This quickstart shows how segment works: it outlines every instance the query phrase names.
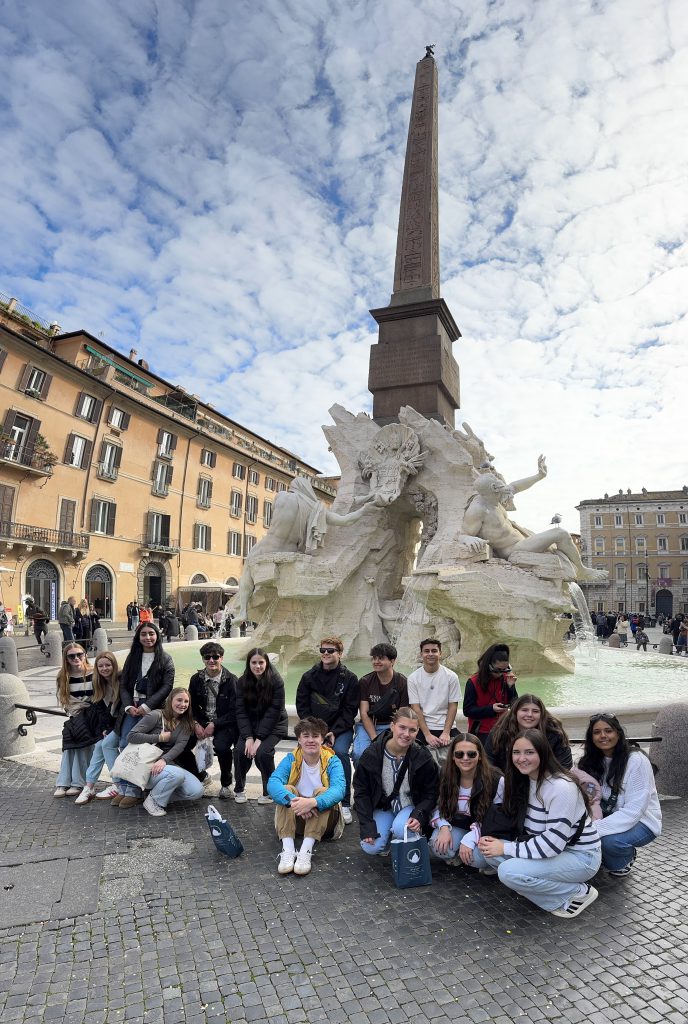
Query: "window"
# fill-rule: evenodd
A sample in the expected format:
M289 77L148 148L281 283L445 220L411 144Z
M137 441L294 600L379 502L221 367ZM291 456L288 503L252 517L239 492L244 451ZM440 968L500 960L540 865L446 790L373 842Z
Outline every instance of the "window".
M105 500L94 498L91 501L90 528L91 532L99 533L113 536L114 532L116 511L116 503Z
M661 536L657 538L657 551L664 552L668 550L668 541L665 536Z
M258 501L257 497L248 494L246 501L246 518L249 523L254 523L257 521L258 511Z
M635 513L634 516L634 524L637 526L642 526L643 524L643 514L641 513Z
M209 508L211 504L213 485L212 481L205 477L200 477L198 482L197 501L197 506L204 508Z
M282 492L287 490L287 486L284 482L280 481L278 481L277 486L277 490L278 492Z
M37 398L44 400L47 396L53 376L34 366L28 364L24 367L19 383L18 390Z
M656 519L656 523L658 526L661 525L665 525L665 514L663 513L657 513Z
M680 536L680 548L681 552L688 552L688 536Z
M8 410L1 430L6 439L0 442L0 454L2 458L25 465L32 465L33 459L35 442L41 422L12 410Z
M263 521L266 528L270 527L272 519L273 505L271 501L265 500L264 505Z
M248 480L249 484L258 486L260 482L260 473L250 468L248 475Z
M644 554L646 546L646 541L644 537L637 537L635 540L635 544L636 554Z
M594 526L597 528L602 527L603 524L601 515L595 515L594 518Z
M626 576L626 571L624 565L616 565L616 578L617 582L625 582Z
M256 537L247 533L244 538L244 557L248 556L248 555L256 543Z
M265 481L265 489L272 492L276 491L277 482L274 478L266 476Z
M625 555L625 537L615 537L615 555Z
M64 461L66 465L85 470L89 467L93 445L91 441L77 434L69 434L68 436L65 450Z
M111 405L107 422L113 428L124 431L128 429L130 419L130 415L119 408Z
M171 459L176 448L177 444L177 436L160 427L157 435L158 453L158 457L167 459Z
M638 609L639 613L643 614L646 610L644 602L639 602L638 605Z
M232 475L234 479L244 480L245 476L246 468L243 464L236 462L233 463Z
M642 563L637 566L637 582L643 582L647 579L646 571L646 567L644 563Z
M664 565L659 565L657 571L659 579L669 579L670 575L670 566L663 564Z
M678 520L680 525L684 525L688 524L688 513L680 512L678 516Z
M120 446L108 441L104 440L101 445L100 458L97 474L101 479L116 480L121 462L122 450Z
M211 528L209 525L196 523L193 528L193 549L198 550L209 551L211 548Z
M170 547L170 528L171 516L157 512L151 511L147 513L147 521L146 542L152 545L163 547Z
M599 612L604 612L605 608L603 602L599 601L597 602L596 611Z
M201 465L210 468L215 468L216 462L217 454L207 449L202 449L200 459Z
M623 524L623 518L621 514L616 514L614 518L615 522L614 523L615 527L621 527Z
M76 404L75 415L80 418L92 423L96 422L99 418L102 407L102 401L84 392L80 392Z
M159 496L167 496L173 475L173 466L156 460L153 464L152 477L152 489L153 493Z
M688 564L683 564L681 568L681 577L682 581L688 581Z
M624 606L624 602L621 602L617 603L617 611L620 612L624 612L625 610Z
M242 551L242 535L239 533L234 531L230 531L228 537L228 554L231 555L241 557Z
M604 538L597 537L595 539L594 548L595 548L594 552L595 556L600 556L605 554L605 543Z
M240 517L242 513L243 501L243 497L241 492L232 489L230 501L230 515L235 518Z

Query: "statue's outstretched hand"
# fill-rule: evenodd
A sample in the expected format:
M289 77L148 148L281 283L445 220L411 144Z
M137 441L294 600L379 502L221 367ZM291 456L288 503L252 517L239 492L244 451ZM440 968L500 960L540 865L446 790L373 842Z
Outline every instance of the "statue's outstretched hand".
M541 477L545 477L547 474L547 469L545 456L542 453L538 458L538 472Z

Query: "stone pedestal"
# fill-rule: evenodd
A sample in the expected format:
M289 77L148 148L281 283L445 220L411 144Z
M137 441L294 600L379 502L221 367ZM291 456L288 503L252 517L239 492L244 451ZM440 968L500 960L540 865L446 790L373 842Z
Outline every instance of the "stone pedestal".
M660 639L658 649L659 653L671 655L673 650L673 637L669 634L663 634Z
M21 736L18 731L18 726L27 725L26 714L24 710L18 710L13 706L16 702L24 704L31 704L25 684L16 675L3 672L0 676L0 757L7 757L32 752L35 748L35 740L30 727L28 727L26 736Z
M63 635L58 625L58 629L54 629L49 628L44 646L49 651L48 664L60 668L62 660Z
M8 636L4 636L0 638L0 671L11 674L15 676L18 674L18 660L16 644L13 638Z
M608 647L613 648L620 649L620 636L616 633L612 633L608 639Z
M196 626L192 625L188 625L185 629L184 638L187 641L198 641L198 630Z
M688 703L679 703L662 708L657 715L653 729L653 735L662 737L662 743L653 744L650 752L652 759L659 769L657 780L658 789L662 794L683 797L688 796Z
M108 650L109 644L108 636L106 630L102 627L95 630L93 635L92 642L94 650L96 656Z

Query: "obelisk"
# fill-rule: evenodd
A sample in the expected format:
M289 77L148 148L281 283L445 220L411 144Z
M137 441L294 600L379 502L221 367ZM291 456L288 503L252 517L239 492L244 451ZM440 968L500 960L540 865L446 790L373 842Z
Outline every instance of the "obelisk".
M459 406L459 368L452 354L452 344L461 334L445 302L440 296L438 203L438 74L431 46L427 46L426 56L417 63L408 136L400 208L393 292L389 306L369 311L379 325L378 343L371 346L368 385L373 397L373 419L381 425L397 420L400 408L408 404L424 415L454 425L454 412Z

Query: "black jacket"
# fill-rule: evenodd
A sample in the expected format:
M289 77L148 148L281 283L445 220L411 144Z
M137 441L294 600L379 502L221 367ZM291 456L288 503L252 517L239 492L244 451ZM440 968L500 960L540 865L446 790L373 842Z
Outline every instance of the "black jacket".
M329 673L324 670L320 661L302 676L297 689L295 701L298 719L314 716L324 720L335 737L353 728L353 724L358 712L360 689L358 679L343 663Z
M272 735L277 737L284 738L288 735L288 717L285 704L285 690L283 680L277 671L272 668L273 686L272 700L266 707L252 706L246 701L243 679L243 675L237 682L236 691L236 717L239 735L244 738L252 737L263 740Z
M355 771L353 782L354 798L361 839L377 838L379 834L374 818L374 812L385 798L382 783L382 769L385 745L392 735L390 730L379 736L364 752ZM420 822L423 829L427 828L433 811L437 804L439 792L439 774L437 765L427 747L414 743L407 752L408 765L407 778L414 806L412 816Z
M94 704L88 704L83 710L69 717L64 724L62 735L62 749L64 750L84 748L93 745L103 738L103 733L112 729L113 725L113 720L104 702L100 701Z
M226 668L222 667L216 704L216 713L215 728L216 732L221 730L231 732L235 739L238 734L236 711L237 677ZM205 728L209 723L207 712L207 689L204 671L199 671L190 678L189 689L193 717L196 722Z
M563 740L561 734L556 731L547 731L546 736L554 755L563 768L570 769L573 765L573 761L571 749ZM486 756L491 763L504 772L506 765L506 749L496 752L492 745L494 727L483 741Z
M163 651L162 658L162 670L160 674L154 675L154 666L150 668L148 675L148 692L143 702L151 711L162 707L174 684L175 666L171 656ZM133 698L134 682L126 684L120 680L120 692L121 708L117 726L121 726L126 707L133 705Z

